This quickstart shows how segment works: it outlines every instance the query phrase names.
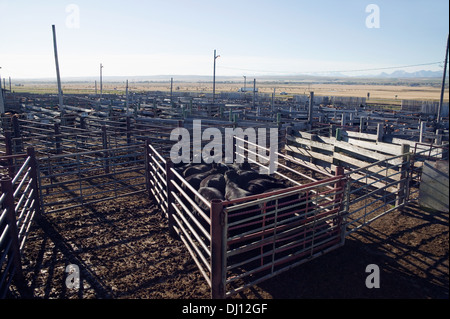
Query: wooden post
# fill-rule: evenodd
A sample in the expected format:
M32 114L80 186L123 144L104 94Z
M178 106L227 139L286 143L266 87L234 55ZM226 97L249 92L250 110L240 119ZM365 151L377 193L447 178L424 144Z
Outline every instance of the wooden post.
M438 145L442 145L443 131L442 129L437 129L436 132L435 144Z
M424 137L426 130L426 122L421 120L420 125L419 142L422 143L424 142Z
M402 160L402 164L400 167L401 172L400 173L400 181L398 185L398 190L396 199L395 204L397 206L407 203L406 197L409 193L409 183L407 179L409 175L410 163L409 158L409 154L410 148L409 144L401 144L401 152L403 155Z
M313 115L314 97L314 92L310 92L310 97L308 111L308 121L309 129L311 130L313 126Z
M342 135L342 129L340 128L336 128L336 136L335 136L337 141L341 141Z
M332 137L335 136L336 132L336 128L335 124L331 124L330 126L330 130L329 134L331 138Z
M365 117L362 117L361 115L360 120L360 127L359 132L361 133L365 131Z
M211 203L211 207L210 211L211 221L210 229L211 241L210 251L211 255L211 271L210 275L211 283L211 299L225 299L225 289L226 261L225 257L226 243L226 235L225 231L226 227L226 215L223 209L223 204L221 200L214 199Z
M383 141L384 131L384 125L382 123L378 123L377 126L377 142L381 142Z
M341 125L343 128L346 124L346 113L344 112L342 114L341 121Z

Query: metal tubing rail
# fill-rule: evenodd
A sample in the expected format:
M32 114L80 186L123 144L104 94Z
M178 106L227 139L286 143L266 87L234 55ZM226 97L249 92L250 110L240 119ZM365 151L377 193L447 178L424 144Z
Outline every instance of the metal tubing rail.
M172 193L175 198L177 203L181 206L182 206L185 212L197 226L202 232L205 237L210 241L211 237L208 229L208 232L197 219L187 208L183 201L179 198L177 194L173 192L174 193ZM210 225L210 220L198 205L184 192L180 186L179 186L172 180L171 182L180 193L180 195L189 202L195 210L195 211L201 215L203 219L207 222L208 225Z
M290 188L299 192L306 189L317 188L317 194L313 195L314 198L302 197L307 203L306 208L295 212L292 217L287 220L279 220L279 202L277 202L270 212L266 211L258 217L265 220L262 225L252 231L235 235L227 239L228 245L235 246L227 250L227 259L243 256L244 259L228 262L226 266L227 276L226 282L227 286L235 283L241 286L237 288L229 286L225 295L230 296L244 289L278 274L291 268L343 245L341 231L342 209L341 205L343 198L343 187L337 187L333 190L324 187L326 183L338 185L344 180L345 176L337 176L321 182ZM274 202L277 196L280 201L283 197L288 197L294 192L285 193L278 191L276 196L263 197L252 202L230 207L228 202L223 202L230 219L232 212L249 205L261 204L265 202ZM331 201L324 199L334 194L336 199ZM249 282L237 283L246 278L251 278ZM244 219L235 223L249 224ZM318 190L319 186L326 189L322 192Z
M171 170L176 177L180 180L182 184L188 188L194 195L195 196L199 198L208 208L211 208L211 204L196 190L173 168ZM210 218L202 211L204 210L199 209L199 211L198 211L205 220L206 221L210 224Z

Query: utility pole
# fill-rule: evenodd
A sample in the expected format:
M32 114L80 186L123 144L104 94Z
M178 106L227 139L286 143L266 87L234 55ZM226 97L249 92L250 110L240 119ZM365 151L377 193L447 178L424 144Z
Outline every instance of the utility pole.
M58 56L57 49L56 32L55 25L52 25L53 36L54 52L56 69L57 77L58 90L59 100L59 104L60 112L64 112L63 97L63 91L62 93L60 74Z
M129 110L129 91L128 80L126 80L126 116L128 116Z
M255 107L256 103L256 79L254 79L253 84L253 107Z
M101 63L100 66L100 104L101 104L103 89L102 74L103 65Z
M0 78L0 114L6 113L5 112L5 110L3 96L3 91L1 83L1 75ZM1 70L1 66L0 68Z
M442 109L444 93L445 89L445 82L446 76L447 64L449 52L449 37L448 35L447 42L445 58L443 75L441 91L440 100L438 109L437 120L437 125L439 128L440 124L440 121Z
M311 91L310 94L309 104L308 111L308 121L309 129L312 129L313 123L313 116L314 98L314 92Z
M171 78L170 93L170 104L172 108L173 105L173 77Z
M220 54L218 57L216 54L216 50L214 50L214 62L213 79L213 105L215 102L215 85L216 69L216 59L220 57Z

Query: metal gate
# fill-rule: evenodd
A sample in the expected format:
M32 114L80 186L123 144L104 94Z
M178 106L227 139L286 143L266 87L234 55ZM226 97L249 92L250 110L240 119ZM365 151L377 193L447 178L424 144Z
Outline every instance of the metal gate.
M47 156L38 159L40 193L41 205L45 213L53 213L64 210L140 193L145 192L144 151L144 144L85 152Z

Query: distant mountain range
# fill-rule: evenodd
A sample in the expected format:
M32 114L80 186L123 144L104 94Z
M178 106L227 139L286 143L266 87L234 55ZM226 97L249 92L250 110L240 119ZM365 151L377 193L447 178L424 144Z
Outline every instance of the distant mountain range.
M414 72L407 72L403 70L398 70L389 74L385 72L382 72L381 74L373 76L373 77L384 78L436 78L434 77L442 78L443 74L443 72L442 71L438 71L422 70ZM448 78L448 74L447 72L447 76Z
M395 80L402 79L430 79L437 80L442 79L443 71L438 71L422 70L414 72L407 72L403 70L398 70L391 73L382 72L381 74L373 75L365 75L351 76L340 73L326 74L304 74L280 75L263 75L256 77L260 81L334 81L354 79L369 79L374 80L378 79L382 80L391 79ZM123 82L127 80L131 82L143 82L147 81L154 82L160 82L169 81L172 76L174 81L195 82L212 82L212 75L150 75L148 76L106 76L102 79L107 82ZM98 80L98 77L89 76L84 77L68 77L62 78L63 82L81 82ZM222 76L218 75L216 81L238 82L242 82L242 76ZM28 79L24 81L48 81L53 82L55 78L42 78L38 79ZM447 71L447 78L450 76Z

